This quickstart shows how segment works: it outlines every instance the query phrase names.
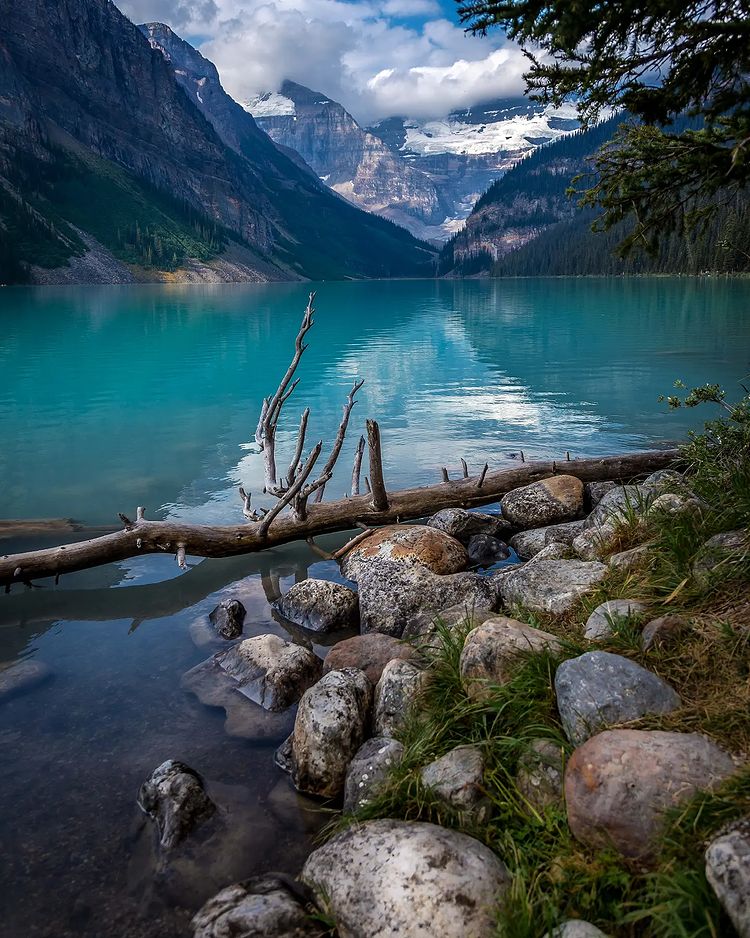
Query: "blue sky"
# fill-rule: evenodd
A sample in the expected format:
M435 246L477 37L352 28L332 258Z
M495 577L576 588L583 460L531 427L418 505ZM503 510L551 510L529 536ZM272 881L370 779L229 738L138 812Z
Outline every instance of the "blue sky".
M523 90L524 55L499 31L485 38L466 35L451 0L231 0L115 0L134 22L158 21L167 23L217 65L224 85L237 100L245 101L260 93L276 90L286 77L320 91L344 104L364 124L395 114L417 117L440 117L455 109L498 97L519 95Z

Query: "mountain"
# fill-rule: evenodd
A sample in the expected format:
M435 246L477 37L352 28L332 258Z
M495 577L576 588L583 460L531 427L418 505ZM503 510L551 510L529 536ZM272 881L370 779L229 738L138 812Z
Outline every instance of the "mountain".
M590 231L597 214L593 209L582 209L566 192L574 175L591 171L589 159L611 137L625 116L616 115L594 127L543 146L514 166L504 177L494 183L477 202L463 229L442 247L438 274L452 276L522 276L609 275L653 273L663 274L744 271L750 267L750 257L744 248L750 239L750 199L738 193L719 200L718 209L705 230L664 235L654 257L638 251L623 259L615 250L628 231L628 221L602 233ZM673 126L678 131L689 125L687 118L679 118Z
M323 94L286 80L279 92L262 95L244 105L260 126L277 144L295 150L330 188L360 207L398 222L420 236L430 233L429 226L439 226L451 208L440 196L435 185L427 175L411 166L376 136L362 129L356 121L341 105Z
M0 258L0 283L29 278L40 282L121 281L164 279L283 279L430 275L433 251L390 222L362 212L329 191L304 167L274 146L249 115L224 93L213 65L172 34L168 37L173 52L194 69L178 68L107 0L0 0ZM167 29L158 35L167 45Z
M297 150L327 184L356 204L399 221L419 236L443 242L460 227L480 194L522 156L537 147L579 127L574 108L553 109L522 99L497 100L451 113L443 119L425 121L391 116L364 130L341 104L320 93L286 80L279 91L261 95L244 105L276 142Z

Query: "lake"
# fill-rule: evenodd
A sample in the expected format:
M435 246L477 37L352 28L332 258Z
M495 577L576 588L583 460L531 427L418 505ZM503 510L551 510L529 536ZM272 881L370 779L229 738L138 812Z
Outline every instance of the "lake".
M53 678L26 694L0 702L0 750L4 770L0 803L0 915L4 935L22 938L116 935L120 938L185 936L194 908L225 883L271 869L297 873L317 831L329 818L315 802L297 795L273 763L273 751L292 726L292 713L273 734L240 739L225 734L223 711L204 706L180 687L181 675L215 650L200 643L202 625L219 599L234 595L247 606L246 635L285 631L271 617L270 601L304 576L338 577L337 568L296 544L260 555L199 562L180 573L171 557L151 557L64 577L58 588L15 589L0 598L0 666L31 657L51 667ZM302 408L311 407L309 440L332 441L352 380L365 378L338 473L327 490L329 498L346 492L354 447L366 416L380 421L386 482L392 487L438 482L443 464L456 476L463 456L471 467L512 465L517 458L587 456L635 450L682 438L712 411L670 411L657 397L670 393L674 380L722 383L733 397L750 369L750 281L682 279L331 283L316 285L318 314L276 449L284 466ZM73 518L88 527L108 526L145 504L148 517L240 523L239 485L260 494L263 468L253 438L262 397L274 391L289 359L309 285L263 285L24 288L0 290L0 518ZM181 758L200 772L224 812L229 838L199 840L166 868L155 854L151 827L134 803L141 782L166 758ZM53 543L39 537L2 541L4 553ZM320 539L323 547L343 543L343 536Z

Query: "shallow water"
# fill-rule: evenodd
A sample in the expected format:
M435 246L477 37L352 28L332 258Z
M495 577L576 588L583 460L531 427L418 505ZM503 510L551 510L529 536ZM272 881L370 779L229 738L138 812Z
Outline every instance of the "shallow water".
M295 873L326 816L294 793L272 762L273 749L291 725L291 713L272 738L238 739L225 735L223 711L205 707L179 686L182 674L213 651L195 644L196 629L222 595L238 596L248 608L245 635L284 631L271 617L269 601L304 575L335 576L337 571L300 544L256 556L198 563L181 574L170 557L145 558L64 578L59 586L0 595L0 663L31 656L50 664L55 676L31 692L0 704L0 750L4 770L0 803L0 920L8 936L160 936L185 935L191 910L223 883L271 868ZM344 398L355 376L366 378L332 496L345 492L356 438L366 415L380 420L387 482L393 486L436 482L445 463L455 475L462 455L471 466L512 464L512 453L561 458L632 450L681 437L709 414L689 410L671 414L656 399L679 377L689 384L720 381L732 391L750 368L750 282L663 280L548 280L489 283L387 282L318 285L318 316L277 451L286 456L300 409L312 408L310 439L333 439ZM0 290L0 518L72 517L87 525L105 525L143 503L149 516L225 522L241 520L237 485L260 491L262 464L251 441L262 397L274 390L290 354L308 288L303 285L22 289ZM223 816L166 869L159 869L151 829L134 804L138 786L166 758L181 758L205 775ZM1 542L4 553L51 542L38 538ZM344 535L320 540L323 545L343 543Z

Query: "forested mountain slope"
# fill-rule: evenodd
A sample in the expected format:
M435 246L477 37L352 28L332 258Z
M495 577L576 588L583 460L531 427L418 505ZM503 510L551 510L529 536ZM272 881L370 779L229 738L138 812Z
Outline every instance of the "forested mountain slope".
M178 83L170 63L109 0L0 0L3 28L0 38L0 283L30 278L46 282L152 279L273 279L402 276L426 275L432 271L432 251L401 228L355 209L326 189L308 171L279 151L246 114L239 146L229 145Z

